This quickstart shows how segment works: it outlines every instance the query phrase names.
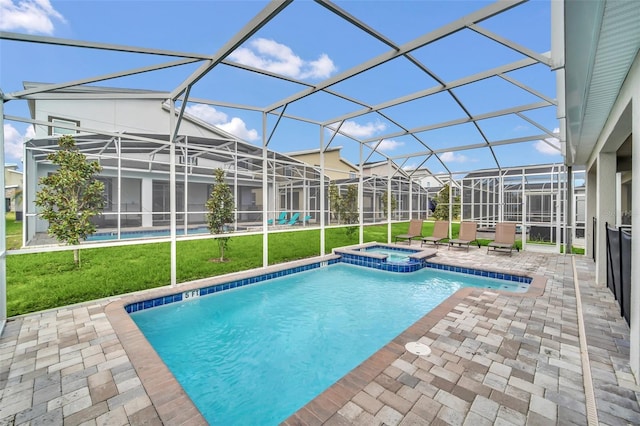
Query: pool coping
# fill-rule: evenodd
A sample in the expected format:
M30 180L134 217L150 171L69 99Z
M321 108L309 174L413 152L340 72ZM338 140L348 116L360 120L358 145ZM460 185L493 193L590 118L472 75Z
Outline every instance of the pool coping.
M164 424L207 424L206 420L166 365L139 329L124 307L133 303L172 295L179 291L184 292L266 274L270 274L316 263L322 264L340 258L338 254L332 254L275 265L183 283L173 287L166 287L150 290L121 298L108 304L105 309L105 313L139 377L141 382ZM404 344L420 338L441 319L466 297L475 291L503 294L515 297L538 297L544 293L547 278L522 271L522 275L532 279L529 290L524 293L519 293L471 288L464 288L456 292L374 354L344 376L287 419L284 424L298 424L306 418L323 422L327 420L369 382L379 374L394 360L405 351ZM513 275L512 271L494 271ZM431 262L444 265L445 263Z
M437 255L437 250L428 248L427 249L421 248L402 247L397 245L385 243L370 242L367 243L342 247L334 249L333 252L337 254L345 253L360 256L381 260L387 259L388 255L384 254L363 251L360 249L364 249L372 247L383 247L398 251L414 252L408 255L409 258L420 261L432 258Z

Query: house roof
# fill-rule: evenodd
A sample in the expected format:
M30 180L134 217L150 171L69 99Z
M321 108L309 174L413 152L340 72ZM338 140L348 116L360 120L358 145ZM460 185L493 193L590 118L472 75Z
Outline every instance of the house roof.
M626 78L640 48L640 1L608 1L578 1L552 2L552 7L561 8L556 15L558 20L552 28L558 30L554 38L557 42L555 57L559 80L558 95L561 102L558 115L561 119L562 128L566 131L566 162L570 165L587 163ZM624 113L622 119L631 133L631 113Z

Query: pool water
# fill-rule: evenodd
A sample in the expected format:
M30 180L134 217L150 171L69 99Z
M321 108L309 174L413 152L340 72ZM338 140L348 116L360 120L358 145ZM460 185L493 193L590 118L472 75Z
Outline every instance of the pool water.
M505 281L435 270L428 268L407 275L342 264L337 264L266 281L262 283L133 313L132 318L210 424L261 425L278 424L296 411L383 346L461 287L467 286L501 288L519 285Z
M165 237L170 236L170 229L159 229L157 230L131 231L121 231L120 237L121 239L144 238ZM85 241L101 241L116 240L118 237L117 232L98 232L87 237ZM187 234L191 235L194 234L202 234L210 232L207 227L200 227L198 228L191 228L187 230ZM176 231L178 236L184 235L184 229Z
M387 255L387 262L400 263L407 263L409 260L409 255L418 252L416 251L407 251L395 250L391 248L379 247L374 247L374 248L363 250L369 253L374 253L383 254Z

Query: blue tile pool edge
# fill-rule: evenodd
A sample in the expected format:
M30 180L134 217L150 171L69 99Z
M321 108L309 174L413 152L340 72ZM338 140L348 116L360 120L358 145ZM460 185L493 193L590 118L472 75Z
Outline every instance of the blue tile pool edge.
M344 254L331 256L327 260L323 260L266 273L214 284L208 286L186 289L178 293L174 292L153 298L124 304L124 308L128 314L147 309L219 292L233 289L301 272L339 263L353 264L359 266L368 267L387 271L404 273L413 272L426 267L441 270L497 279L525 284L531 284L534 279L529 276L477 269L430 262L422 258L420 262L403 264L383 263L372 261L362 261L345 258ZM514 295L522 295L526 293L514 293Z
M281 277L334 264L340 262L340 257L330 258L330 259L284 269L266 273L214 284L208 286L189 289L180 292L140 301L133 302L124 305L124 309L130 314L138 311L185 300L196 297L203 296L219 292L233 289L269 280L275 278Z
M525 284L531 284L533 278L529 276L513 274L502 272L492 271L444 264L432 262L427 262L426 267L441 270L466 274L490 278L503 280Z

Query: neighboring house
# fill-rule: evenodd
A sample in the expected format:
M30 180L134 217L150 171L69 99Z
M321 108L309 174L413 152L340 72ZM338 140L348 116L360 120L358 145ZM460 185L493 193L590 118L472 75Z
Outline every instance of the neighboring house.
M324 173L330 180L351 179L355 178L359 171L358 166L341 157L341 146L328 148L324 152ZM285 153L289 156L310 165L320 168L320 149L311 149Z
M363 181L363 196L362 205L364 222L369 223L385 219L383 200L383 195L387 190L387 176L393 176L391 189L397 201L397 207L391 219L398 220L405 220L411 218L426 218L429 214L429 196L427 192L418 182L414 181L410 184L411 180L405 172L399 169L395 163L386 161L364 163L362 167ZM341 156L341 146L325 149L324 168L324 174L335 184L340 188L359 183L358 175L361 167L348 161ZM302 151L288 152L288 156L319 168L320 162L320 149L311 149ZM409 203L409 197L413 197L413 204Z
M92 87L56 90L73 94L67 100L30 100L29 104L32 116L39 123L35 125L35 137L26 143L24 166L27 179L25 195L27 208L26 215L27 243L38 233L46 232L48 223L38 218L34 201L39 179L56 169L46 158L47 153L57 148L57 141L64 133L73 135L78 146L89 159L98 161L103 169L99 177L105 184L105 210L95 221L100 230L107 228L111 229L167 227L170 219L169 136L170 109L156 93L147 91ZM205 224L206 211L204 205L210 193L213 180L213 168L225 169L228 182L232 187L237 206L235 226L239 229L262 225L263 197L262 148L243 141L186 113L179 129L176 147L176 188L178 225L185 233L187 228ZM269 150L268 194L270 217L276 216L281 207L275 194L284 193L294 184L306 187L306 196L290 207L305 213L311 208L307 199L318 194L319 172L299 161ZM135 95L138 99L115 99L109 96L116 92ZM40 86L35 83L25 83L26 89ZM82 93L91 95L91 100L82 99ZM296 176L295 182L288 176Z
M5 164L4 167L5 191L5 204L7 212L19 210L23 210L19 198L16 198L16 195L21 193L22 189L23 173L18 170L18 166L15 164Z

